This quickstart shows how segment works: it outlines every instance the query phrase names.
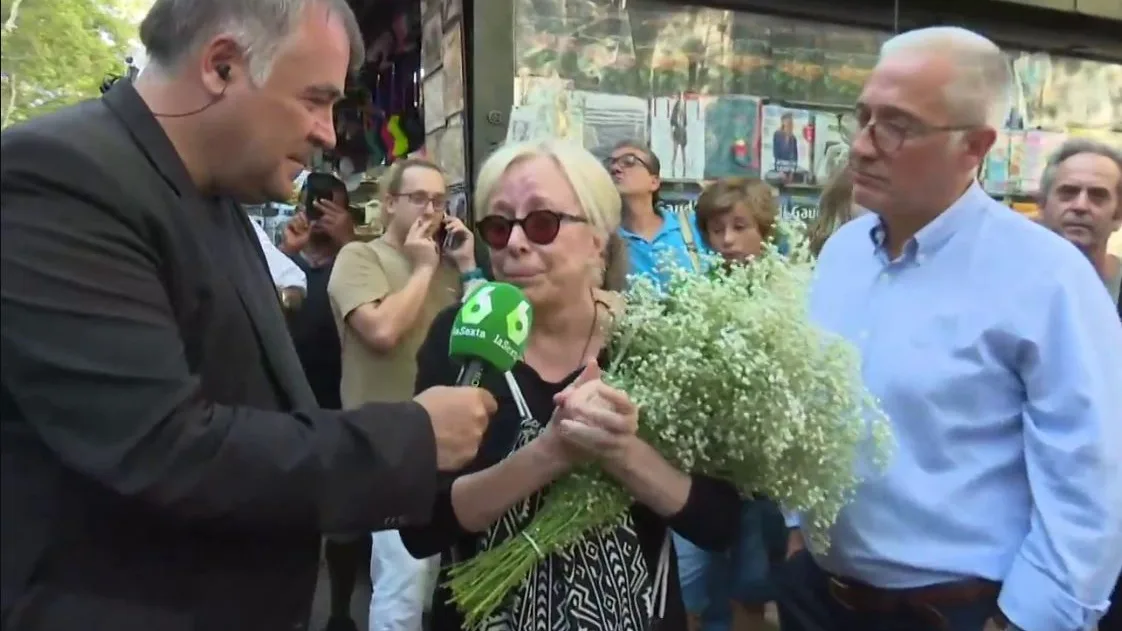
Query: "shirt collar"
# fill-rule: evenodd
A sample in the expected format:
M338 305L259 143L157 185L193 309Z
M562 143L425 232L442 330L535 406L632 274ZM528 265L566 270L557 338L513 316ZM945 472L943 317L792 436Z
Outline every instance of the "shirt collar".
M917 260L933 255L957 232L970 222L992 200L979 183L975 180L967 190L948 208L914 235L904 248L904 256L914 255ZM877 250L883 250L885 235L885 229L882 221L878 219L869 234Z
M673 233L680 232L681 228L680 223L672 214L656 207L655 211L663 220L662 225L652 240L652 242L662 237ZM619 228L620 234L627 238L641 239L642 237L626 228L621 224Z

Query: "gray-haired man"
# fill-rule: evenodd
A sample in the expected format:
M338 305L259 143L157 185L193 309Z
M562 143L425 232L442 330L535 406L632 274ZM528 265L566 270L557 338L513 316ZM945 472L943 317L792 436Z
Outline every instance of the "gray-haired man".
M156 0L139 30L150 62L135 82L119 81L103 97L6 129L0 137L2 392L0 396L0 483L3 497L0 627L22 631L245 631L292 631L307 626L317 574L321 533L393 529L430 520L441 470L459 469L473 457L495 402L484 390L435 387L404 403L372 403L341 412L319 408L292 345L273 283L241 202L281 201L316 148L335 144L331 109L344 90L348 69L362 59L362 40L352 12L344 0Z
M1122 152L1103 143L1085 139L1073 139L1066 142L1049 160L1042 178L1040 197L1040 217L1042 223L1072 243L1086 255L1106 284L1114 301L1118 302L1122 283L1122 264L1107 252L1107 244L1112 234L1122 226Z

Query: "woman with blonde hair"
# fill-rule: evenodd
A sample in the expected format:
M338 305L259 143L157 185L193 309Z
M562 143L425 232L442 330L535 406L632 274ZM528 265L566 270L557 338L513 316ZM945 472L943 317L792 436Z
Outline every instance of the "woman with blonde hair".
M504 146L483 163L476 186L477 231L490 250L494 278L520 286L534 308L534 321L524 359L505 376L485 376L483 384L500 403L475 463L443 485L430 524L401 530L404 543L416 557L441 554L445 563L471 557L523 533L551 484L578 463L595 461L636 499L623 524L611 530L591 534L568 551L546 556L484 625L487 630L574 629L613 631L652 628L652 620L661 620L660 630L685 630L686 622L668 530L672 528L705 549L725 549L736 537L740 501L737 491L725 482L676 470L635 434L639 413L626 394L599 381L597 363L604 364L607 330L622 301L605 286L622 282L627 251L612 242L620 222L620 199L613 180L591 153L575 145L550 140ZM455 382L460 367L448 357L448 340L456 311L450 309L437 317L418 355L417 389ZM460 631L464 622L441 588L433 602L433 631Z
M808 238L811 251L816 255L820 252L827 239L844 224L866 211L853 202L853 181L849 168L845 167L834 173L825 184L820 197L818 215L808 228Z

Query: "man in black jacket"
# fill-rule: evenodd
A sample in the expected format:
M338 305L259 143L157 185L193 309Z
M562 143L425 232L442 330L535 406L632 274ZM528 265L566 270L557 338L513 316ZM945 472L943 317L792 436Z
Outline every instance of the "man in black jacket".
M320 533L396 528L430 520L439 471L459 468L474 455L495 400L475 388L434 388L405 403L369 405L347 412L320 410L300 368L261 251L239 202L256 203L287 197L292 180L316 147L333 145L332 105L342 92L347 69L361 58L361 36L345 0L157 0L140 28L151 64L134 83L121 81L103 97L2 132L0 173L0 336L2 340L0 565L1 627L15 631L289 631L306 626L317 572Z

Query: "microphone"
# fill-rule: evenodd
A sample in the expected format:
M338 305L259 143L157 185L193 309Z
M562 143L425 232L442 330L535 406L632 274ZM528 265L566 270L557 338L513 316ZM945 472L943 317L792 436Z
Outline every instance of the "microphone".
M449 356L465 362L456 385L478 387L485 369L492 369L502 373L507 372L523 357L532 323L532 307L521 290L514 285L498 282L487 282L472 292L457 313L450 336Z

